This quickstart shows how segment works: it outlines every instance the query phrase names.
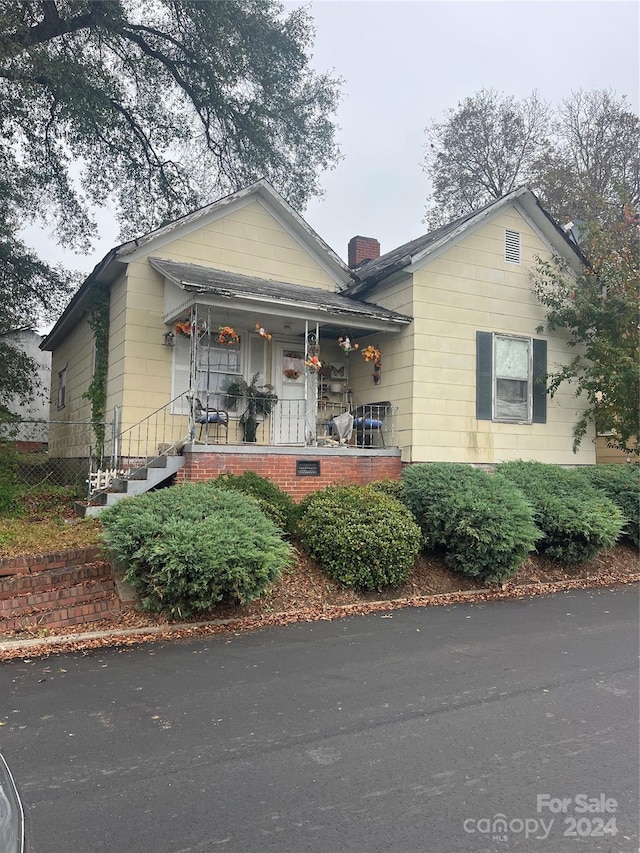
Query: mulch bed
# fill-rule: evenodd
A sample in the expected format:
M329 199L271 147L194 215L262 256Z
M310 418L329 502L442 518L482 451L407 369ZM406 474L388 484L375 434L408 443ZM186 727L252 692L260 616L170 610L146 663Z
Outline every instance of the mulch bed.
M616 585L640 580L640 554L631 546L619 545L588 562L569 566L534 555L530 556L521 570L506 585L490 587L449 570L440 557L421 556L410 578L402 585L382 592L358 593L343 588L326 577L316 563L301 551L295 568L284 574L267 595L247 606L221 605L192 620L195 624L216 620L215 625L175 626L165 617L131 611L123 612L118 618L61 629L44 629L18 632L2 635L1 640L39 639L64 635L66 640L53 646L47 643L24 649L0 649L0 661L28 655L29 659L63 651L81 651L108 646L124 647L146 641L244 631L267 625L279 625L391 610L401 607L458 603L462 601L519 598L570 589ZM153 634L135 634L108 636L109 632L145 628L154 630ZM89 640L74 639L74 635L88 631L106 632L107 636Z

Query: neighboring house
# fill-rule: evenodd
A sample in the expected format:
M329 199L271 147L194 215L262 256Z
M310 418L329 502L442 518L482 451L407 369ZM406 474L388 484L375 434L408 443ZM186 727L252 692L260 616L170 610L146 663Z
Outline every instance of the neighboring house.
M607 434L597 435L596 444L596 461L600 464L638 464L638 456L631 452L627 453L621 450L610 448L608 445L610 438Z
M546 315L531 293L529 274L537 255L563 254L577 270L580 256L530 191L522 188L470 215L380 257L378 241L357 236L350 242L348 267L265 180L251 186L109 252L80 288L42 346L52 352L52 421L61 423L50 435L50 450L54 455L83 456L88 442L71 438L63 423L90 419L87 391L94 365L94 337L88 322L93 294L102 287L110 293L109 366L107 380L107 412L116 411L121 430L147 436L144 454L155 453L155 445L186 440L185 453L200 454L184 476L205 476L227 459L227 470L251 467L270 454L300 458L339 456L343 479L349 476L346 457L389 458L410 462L443 460L490 464L519 457L566 464L594 463L593 435L587 435L578 454L572 454L573 429L579 407L569 388L549 400L540 381L548 365L568 358L564 336L536 334ZM242 444L242 403L234 411L224 393L231 382L258 374L279 396L275 410L259 429L257 446ZM327 435L327 420L347 410L383 427L335 450L335 433ZM193 397L206 407L228 410L228 422L203 434L193 422ZM361 348L345 355L337 340L346 336ZM224 326L234 330L240 341L229 345L229 336L217 341ZM367 363L361 354L369 344L382 353ZM319 372L304 367L314 356L324 364ZM385 474L381 461L373 474ZM361 408L379 403L379 410Z
M24 353L36 362L37 368L34 398L26 403L17 397L9 404L9 409L21 418L14 437L17 443L25 449L35 449L47 444L48 438L49 396L51 384L51 354L40 348L45 338L29 327L5 334L5 338L14 348Z

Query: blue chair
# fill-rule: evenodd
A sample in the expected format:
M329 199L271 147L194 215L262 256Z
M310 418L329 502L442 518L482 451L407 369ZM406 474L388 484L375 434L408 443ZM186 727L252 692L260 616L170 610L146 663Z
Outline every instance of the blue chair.
M221 443L219 442L221 428L224 433L224 443L228 443L228 429L229 417L227 412L218 408L204 407L198 398L194 398L194 421L200 425L198 440L202 439L203 430L205 430L205 441L209 444L210 430L212 424L215 428L215 443Z
M356 436L356 445L361 446L374 446L374 435L379 435L382 447L386 447L385 442L383 429L384 425L384 418L390 407L390 402L385 402L381 403L367 404L358 407L355 412L354 423L353 424Z

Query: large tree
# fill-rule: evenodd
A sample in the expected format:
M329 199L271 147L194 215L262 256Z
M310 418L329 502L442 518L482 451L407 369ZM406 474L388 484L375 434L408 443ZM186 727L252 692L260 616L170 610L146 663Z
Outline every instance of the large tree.
M571 383L583 407L574 432L574 451L578 447L590 422L594 423L598 433L610 433L609 446L639 455L640 377L640 217L628 203L618 215L612 206L609 216L588 222L583 230L587 264L578 276L559 258L538 261L533 277L533 291L547 310L547 329L561 329L568 335L568 345L576 352L568 364L555 366L549 376L550 394L554 394L562 383Z
M337 162L332 116L338 103L338 81L330 75L314 73L308 61L314 33L309 13L301 8L288 13L273 0L0 0L0 334L55 312L65 292L65 277L48 267L21 241L21 228L35 219L45 223L65 246L86 251L96 233L95 208L108 202L118 215L123 239L150 230L221 194L265 176L298 208L319 191L319 173ZM6 376L0 373L0 404L7 391L26 391L18 382L8 390Z
M520 101L501 95L494 90L483 89L459 103L457 109L448 111L443 121L433 122L426 130L427 137L425 169L432 182L431 208L427 212L427 221L434 227L463 215L509 192L516 187L530 180L535 161L542 156L548 127L548 109L535 92L529 97Z
M640 193L640 122L625 100L606 90L577 91L553 110L538 100L536 92L520 102L491 90L481 90L448 112L442 122L434 122L428 127L425 165L432 187L426 219L431 225L447 222L497 198L521 184L527 184L539 195L544 206L561 222L598 217L605 207L614 206L620 214L619 200L621 195L637 203Z
M612 92L605 90L577 91L559 106L552 124L552 134L547 148L534 166L533 185L545 207L561 222L600 219L608 215L620 216L624 199L636 205L640 200L640 121L630 109L625 98L617 99Z

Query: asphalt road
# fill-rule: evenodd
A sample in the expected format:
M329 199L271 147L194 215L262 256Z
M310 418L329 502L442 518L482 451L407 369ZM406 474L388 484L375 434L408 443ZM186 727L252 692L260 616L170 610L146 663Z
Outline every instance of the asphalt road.
M294 625L250 634L0 664L0 744L23 795L35 853L192 853L204 851L299 853L446 853L517 850L634 853L638 850L638 589L626 587L615 590L587 590L528 600L414 609L331 622Z

